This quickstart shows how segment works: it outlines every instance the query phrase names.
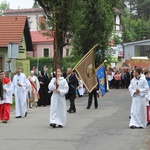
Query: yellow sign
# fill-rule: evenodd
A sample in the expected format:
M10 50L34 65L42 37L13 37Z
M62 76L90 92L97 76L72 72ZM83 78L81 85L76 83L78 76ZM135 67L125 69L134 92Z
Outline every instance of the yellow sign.
M22 69L22 73L26 73L25 74L27 78L30 74L30 61L28 60L16 60L16 66L17 68L21 68Z

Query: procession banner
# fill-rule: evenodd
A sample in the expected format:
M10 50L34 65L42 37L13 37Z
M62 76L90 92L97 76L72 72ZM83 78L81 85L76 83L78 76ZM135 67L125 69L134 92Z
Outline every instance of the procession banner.
M96 70L96 74L98 79L98 83L99 89L101 92L102 96L104 96L106 92L106 77L105 68L104 64L101 64Z
M97 85L98 84L96 74L95 66L94 55L93 51L92 50L90 54L89 52L87 56L86 54L86 58L85 56L83 61L82 59L82 62L79 63L75 69L82 80L84 84L84 85L88 91L89 92L91 92Z

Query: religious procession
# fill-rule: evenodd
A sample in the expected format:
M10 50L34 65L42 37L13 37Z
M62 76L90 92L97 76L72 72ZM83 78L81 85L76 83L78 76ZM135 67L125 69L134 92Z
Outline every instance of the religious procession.
M66 73L62 73L61 69L57 68L56 72L51 73L49 77L47 71L48 69L45 65L36 77L34 70L31 70L29 78L22 72L21 68L17 68L16 73L14 76L12 81L6 77L4 71L0 71L0 94L1 99L0 104L0 118L3 123L7 123L10 119L10 113L11 105L13 102L13 97L15 101L15 106L16 118L22 118L27 117L28 113L28 109L31 109L33 107L45 107L50 105L50 114L49 125L53 128L59 127L61 128L66 125L66 121L67 113L76 113L76 109L75 100L78 97L82 97L86 94L88 94L86 110L91 108L93 96L94 98L94 106L96 110L98 107L98 100L99 95L103 96L112 89L123 89L128 88L131 95L132 100L129 125L130 129L141 128L145 128L150 122L149 108L150 94L150 70L147 68L141 68L136 66L131 68L126 67L114 68L107 68L106 70L104 64L101 64L95 72L93 71L94 67L93 63L91 61L86 67L86 76L82 77L83 61L77 65L75 72L70 68L67 69ZM70 100L70 106L67 110L66 104L66 100ZM92 53L87 56L86 61L90 56ZM92 81L92 86L88 83Z
M16 117L14 118L23 118L27 117L28 113L28 109L30 109L34 107L45 107L50 104L50 117L49 124L54 128L55 128L57 124L58 127L64 127L66 123L66 113L76 113L75 98L78 97L82 97L86 91L83 82L78 75L69 68L67 69L66 73L62 73L61 69L57 68L56 72L52 72L49 77L47 72L48 68L44 66L41 71L38 72L38 76L35 75L35 71L33 70L30 71L30 76L26 77L27 76L23 73L21 68L16 68L16 73L13 78L12 81L8 78L7 78L5 73L2 69L0 72L0 96L1 100L0 107L0 119L3 123L7 123L10 119L11 105L14 101L15 105L15 109ZM93 95L89 96L89 100L87 108L88 109L90 108L92 101L92 96ZM66 100L70 99L70 106L67 111L66 104ZM98 106L97 99L95 99L95 108L96 110ZM92 90L97 92L97 87L95 91L94 89Z

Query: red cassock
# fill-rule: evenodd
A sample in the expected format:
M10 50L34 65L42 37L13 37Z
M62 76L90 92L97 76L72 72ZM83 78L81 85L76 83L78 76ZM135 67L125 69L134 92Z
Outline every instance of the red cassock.
M4 104L0 104L0 120L9 120L10 118L10 103L2 103ZM10 81L10 79L6 78L3 79L3 84L8 84Z
M147 108L147 123L150 124L150 106L146 106Z

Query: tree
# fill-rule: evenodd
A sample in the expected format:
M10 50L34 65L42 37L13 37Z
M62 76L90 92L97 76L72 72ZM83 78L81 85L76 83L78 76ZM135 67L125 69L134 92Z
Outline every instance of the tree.
M137 18L144 18L144 20L149 20L150 16L150 0L124 0L122 1L127 2L127 6L129 7L130 11L130 16L134 18L136 17Z
M113 29L114 19L114 12L113 8L116 6L119 1L120 0L78 0L80 1L74 0L70 0L72 1L66 0L36 0L43 9L44 9L46 16L50 22L51 26L55 21L57 35L56 37L57 41L58 57L59 55L58 61L60 66L62 66L61 62L62 58L63 48L68 42L69 41L65 39L71 39L71 42L73 49L77 50L77 55L82 56L90 50L95 44L99 43L99 47L97 47L97 51L101 50L100 60L103 61L105 53L104 51L107 47L109 38ZM57 19L54 21L53 19Z
M52 27L53 26L52 30L56 32L56 46L58 57L58 58L57 62L59 67L62 67L62 61L63 51L63 47L68 44L66 38L67 40L68 23L68 10L70 2L69 0L34 0L38 2L40 6L44 9L47 20L49 20L49 25L50 23Z
M122 36L123 42L128 42L141 40L145 39L149 39L150 37L150 19L147 21L146 22L144 18L135 19L131 18L129 13L125 12L127 13L124 12L124 14L122 17L123 33Z
M9 8L9 3L6 2L6 0L3 0L0 4L0 16L1 16L4 10L8 10Z
M71 31L73 32L73 36L72 40L73 46L77 51L77 54L82 56L86 54L95 44L99 43L99 46L96 48L97 56L99 53L99 57L96 59L102 62L104 59L105 53L105 49L106 49L108 45L108 41L113 29L114 21L114 12L113 8L116 6L119 1L103 0L90 0L84 1L86 0L82 0L78 1L73 1L70 13L72 21Z

